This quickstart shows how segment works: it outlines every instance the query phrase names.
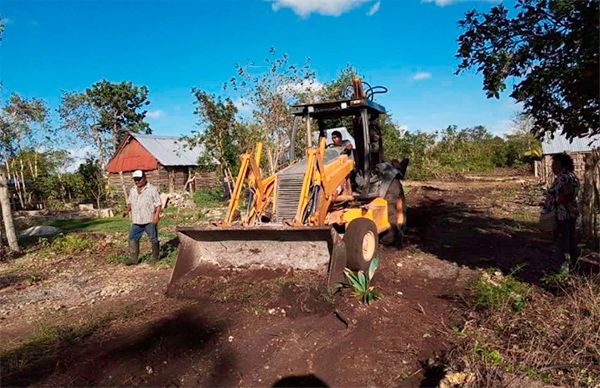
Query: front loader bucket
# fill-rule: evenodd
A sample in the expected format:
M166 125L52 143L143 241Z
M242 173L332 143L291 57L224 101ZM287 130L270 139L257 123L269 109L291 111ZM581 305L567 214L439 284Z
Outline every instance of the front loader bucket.
M187 287L201 271L201 263L207 263L222 267L265 268L291 268L301 270L316 270L328 274L326 282L330 285L340 280L345 266L345 249L342 239L332 227L293 227L277 224L248 227L178 227L179 249L175 265L169 283L167 293L171 295L180 287Z

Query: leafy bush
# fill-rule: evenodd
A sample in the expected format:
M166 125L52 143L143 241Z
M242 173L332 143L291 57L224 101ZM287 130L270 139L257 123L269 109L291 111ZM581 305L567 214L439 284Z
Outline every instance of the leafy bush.
M417 131L406 131L401 133L391 121L385 120L381 123L386 159L401 159L407 156L411 161L406 177L413 179L420 179L464 173L489 171L496 167L509 167L528 162L536 158L537 153L540 143L534 136L526 132L521 132L509 135L504 138L494 136L483 126L459 129L455 126L449 126L444 130L428 133Z
M349 282L350 286L353 290L353 295L358 298L364 303L368 305L372 303L375 300L380 298L381 294L370 285L370 283L379 264L379 256L372 259L370 264L367 277L362 270L355 273L348 268L344 270L345 275Z
M84 236L74 234L70 235L65 235L61 234L54 239L50 245L50 249L56 253L65 254L72 254L81 252L91 248L95 245L94 241Z

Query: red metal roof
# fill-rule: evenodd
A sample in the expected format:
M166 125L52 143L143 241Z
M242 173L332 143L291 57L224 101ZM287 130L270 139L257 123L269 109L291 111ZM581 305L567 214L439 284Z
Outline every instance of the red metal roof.
M130 135L125 145L121 147L114 157L110 161L107 166L107 171L110 173L114 173L131 171L139 169L148 171L157 169L159 166L158 160L135 139Z

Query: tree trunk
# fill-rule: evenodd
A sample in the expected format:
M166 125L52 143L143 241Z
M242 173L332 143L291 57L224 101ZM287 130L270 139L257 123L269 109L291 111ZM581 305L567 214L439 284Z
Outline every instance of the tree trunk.
M29 158L28 157L27 162L31 176L35 178L37 178L34 172L33 164L31 162L31 158Z
M28 205L31 206L31 201L28 195L27 190L26 184L24 176L24 165L23 161L20 157L19 159L20 165L20 174L22 186L23 194L23 196L26 200Z
M94 130L94 134L93 137L99 152L98 158L100 165L103 170L106 166L105 165L105 145L101 135L99 131Z
M7 175L4 166L0 166L0 205L2 209L2 218L3 218L6 235L10 251L17 252L20 250L17 239L16 232L13 220L7 181Z
M4 233L3 230L3 223L2 210L0 205L0 259L3 252L4 241L3 238Z
M34 156L34 171L35 169L34 178L38 179L37 178L39 177L38 172L38 153L39 152L35 151Z
M124 179L123 172L121 171L119 171L119 175L121 183L121 187L123 192L126 203L127 203L128 199L128 194L126 186Z
M15 166L16 160L13 160L13 164L12 169L13 173L12 176L15 183L15 187L20 204L22 210L25 208L25 204L22 193L21 184L21 180L19 176L18 172Z

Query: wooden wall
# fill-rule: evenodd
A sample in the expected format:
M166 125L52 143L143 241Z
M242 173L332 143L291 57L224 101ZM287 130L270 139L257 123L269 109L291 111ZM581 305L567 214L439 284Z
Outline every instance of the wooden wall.
M552 155L544 155L541 162L540 169L539 173L541 182L546 185L551 185L554 180L554 175L551 168L552 162ZM579 180L583 182L585 173L586 157L591 154L588 152L578 152L576 153L568 153L573 160L574 164L574 171Z
M600 244L600 150L596 150L591 152L569 153L574 162L574 172L580 181L579 202L581 229L583 237L591 242L593 248L597 249ZM552 159L552 155L545 155L540 164L540 179L542 183L548 186L553 183L554 177L551 169Z
M161 193L165 193L182 192L189 176L190 168L184 166L168 167L160 166L158 169L145 172L149 183L158 187ZM207 188L213 188L219 185L215 172L203 172L201 173L195 172L196 178L194 184L191 188L191 191ZM111 192L119 196L123 195L122 181L119 173L108 173L108 182ZM131 171L122 172L123 183L128 192L133 185Z

